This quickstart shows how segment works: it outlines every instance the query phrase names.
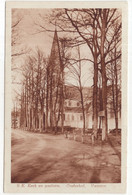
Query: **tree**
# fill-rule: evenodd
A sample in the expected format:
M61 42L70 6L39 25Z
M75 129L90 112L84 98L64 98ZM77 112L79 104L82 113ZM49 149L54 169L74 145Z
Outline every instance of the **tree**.
M109 59L107 62L107 57L112 50L114 49L115 37L115 36L118 32L121 26L120 20L121 16L120 13L118 13L117 9L91 9L87 10L83 9L77 10L79 9L73 9L71 10L65 9L65 12L68 18L72 25L83 39L85 40L87 44L90 49L93 56L94 66L94 95L93 99L96 101L93 101L94 115L95 120L93 119L94 123L95 137L97 134L97 96L98 68L98 64L101 64L102 86L102 92L103 106L104 116L102 120L102 140L106 140L107 130L107 85L106 68L107 64L112 62L119 58L120 58L120 54L113 59L109 61ZM113 32L112 26L113 26L118 23L119 22L118 28L114 31ZM92 26L92 31L91 29L89 34L86 30L91 26ZM91 46L91 42L89 38L89 37L92 38L93 47ZM88 16L89 20L87 19L86 21L86 13ZM80 19L84 19L82 20L80 22ZM111 34L111 36L108 35Z
M45 114L44 112L45 108L46 88L46 76L47 66L47 62L42 52L38 49L35 55L36 56L29 56L26 61L26 65L23 69L23 78L24 76L23 86L22 99L21 97L22 105L23 105L21 110L22 114L22 117L24 114L24 127L25 127L30 130L34 129L35 130L39 129L41 133L45 128Z
M110 111L114 113L115 121L116 136L118 133L118 116L121 109L121 59L120 53L121 55L121 28L117 31L117 29L119 25L119 23L113 27L115 32L117 32L115 35L114 49L110 52L109 56L112 61L112 62L108 64L107 69L107 73L108 81L110 84L110 91L108 99L108 101L112 106L112 110L110 107ZM117 58L119 55L120 57L120 58Z
M71 76L76 80L76 84L72 86L74 86L74 88L76 88L79 92L80 96L80 100L82 112L83 119L83 123L82 138L82 142L84 141L83 138L83 137L85 134L85 127L86 119L85 114L86 116L85 111L85 102L83 94L83 90L84 88L82 82L82 67L81 60L80 49L78 45L77 50L78 61L76 56L73 60L72 58L72 63L70 65L72 66L69 66L69 70L72 75ZM70 59L69 60L70 62Z
M102 83L102 92L103 106L104 116L102 120L102 130L103 128L102 135L102 140L104 140L106 139L107 131L107 109L107 83L108 79L106 74L107 68L107 64L110 63L111 63L117 59L120 58L120 54L112 59L109 60L109 56L110 52L114 50L116 39L117 38L115 38L119 31L121 27L120 18L121 17L120 14L118 14L116 9L100 9L99 16L100 20L98 21L99 23L99 27L101 35L100 42L100 46L99 46L101 57L101 62L100 60L101 65ZM111 28L117 24L118 22L118 26L116 30L113 30L113 28Z
M19 69L15 64L15 62L16 58L17 58L30 52L30 49L25 45L24 47L22 44L22 39L23 35L21 29L21 27L24 17L25 16L16 9L12 9L12 16L11 33L11 49L12 65L12 71L18 70Z

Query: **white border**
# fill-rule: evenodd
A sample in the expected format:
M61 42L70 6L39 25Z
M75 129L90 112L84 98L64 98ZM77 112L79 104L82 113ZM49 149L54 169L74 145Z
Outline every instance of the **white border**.
M131 142L132 136L132 129L131 131L132 123L132 100L131 102L132 96L131 88L132 82L132 1L130 0L129 3L128 9L129 13L129 40L128 45L129 49L128 52L129 56L128 65L128 105L128 120L129 118L128 125L128 159L127 168L128 166L127 182L128 186L126 195L127 194L132 194L132 187L131 189L132 181L132 146ZM0 145L0 159L1 157L0 165L1 169L0 180L0 195L1 193L3 194L3 153L3 140L4 116L4 111L3 113L4 107L4 38L5 24L4 19L5 21L5 0L0 0L0 11L1 15L0 20L1 27L0 34L0 74L3 76L0 76L0 112L1 110L0 119Z

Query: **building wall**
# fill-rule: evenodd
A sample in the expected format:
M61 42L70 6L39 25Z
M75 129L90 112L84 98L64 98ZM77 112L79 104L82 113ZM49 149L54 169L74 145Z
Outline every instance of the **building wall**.
M114 114L109 113L108 116L108 131L111 129L115 129L115 121ZM121 129L121 117L119 112L118 117L118 128Z
M83 121L82 114L80 113L69 112L65 112L64 118L65 118L64 122L64 126L69 126L78 128L82 128L83 126Z
M66 99L64 103L64 126L69 126L77 128L83 128L83 120L81 107L81 103L77 100L70 99ZM85 120L85 126L87 129L91 129L93 125L92 117L92 113L91 108L87 111L90 113L86 113ZM114 115L109 109L108 111L108 131L115 128L115 120ZM119 128L121 128L121 117L119 113L118 129ZM60 120L58 125L61 126L61 120ZM98 121L100 120L98 116ZM102 125L101 123L101 127L102 129ZM90 101L86 102L89 103L89 102ZM99 129L99 126L98 127Z
M77 128L83 128L83 118L82 113L69 112L65 112L64 117L64 126L69 126ZM87 114L86 117L86 122L85 124L86 128L92 128L92 119L91 114Z
M69 126L77 128L83 128L83 122L82 113L66 112L65 111L65 115L64 126ZM86 121L85 125L87 129L88 129L92 128L93 124L92 119L92 114L90 113L91 114L86 114ZM108 132L110 129L114 129L115 127L115 121L114 117L110 117L108 114ZM119 116L118 123L118 128L121 128L121 119ZM99 118L98 119L99 121Z
M92 121L92 114L91 113L87 113L86 116L86 128L88 129L92 128L93 123L92 125L93 122Z

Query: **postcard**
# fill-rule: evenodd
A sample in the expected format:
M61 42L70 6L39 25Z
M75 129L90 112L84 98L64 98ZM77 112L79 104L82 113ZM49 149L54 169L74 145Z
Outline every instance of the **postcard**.
M127 44L127 2L35 2L24 2L6 2L6 31L5 84L5 150L4 173L4 191L15 193L87 193L126 193L127 155Z

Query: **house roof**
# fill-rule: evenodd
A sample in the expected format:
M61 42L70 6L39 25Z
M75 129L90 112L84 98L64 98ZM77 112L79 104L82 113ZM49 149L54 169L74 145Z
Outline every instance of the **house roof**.
M82 113L82 108L80 107L65 107L65 112L71 112L78 113Z
M79 88L75 86L73 86L65 85L65 99L77 100L80 101L80 95ZM91 99L92 98L93 90L91 87L84 87L83 90L82 89L84 99Z

